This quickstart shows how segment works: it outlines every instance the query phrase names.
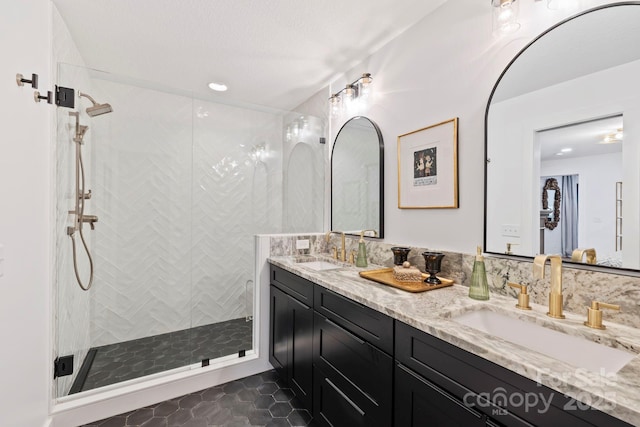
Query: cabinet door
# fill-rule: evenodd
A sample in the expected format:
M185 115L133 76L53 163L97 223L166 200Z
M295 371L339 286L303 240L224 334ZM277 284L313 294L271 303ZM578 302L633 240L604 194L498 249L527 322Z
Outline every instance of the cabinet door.
M293 390L305 408L312 410L312 383L313 377L312 373L313 313L312 308L285 293L273 284L270 288L270 347L269 360L281 377Z
M395 371L395 390L394 427L421 427L425 426L434 427L482 427L486 425L485 416L467 407L460 401L425 379L412 372L402 365L397 364Z
M288 296L279 289L272 285L270 288L270 325L269 360L281 377L286 379L288 370L288 350L291 331L290 313L288 309Z
M289 296L288 309L291 316L291 334L289 343L288 356L289 361L288 382L298 398L304 406L310 411L312 410L313 352L313 312L312 308Z

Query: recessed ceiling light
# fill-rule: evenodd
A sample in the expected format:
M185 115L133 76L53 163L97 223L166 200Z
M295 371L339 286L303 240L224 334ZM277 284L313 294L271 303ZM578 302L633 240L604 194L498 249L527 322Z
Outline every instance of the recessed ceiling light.
M562 151L561 152L565 153L573 151L572 150L572 148L564 148L560 150Z
M223 92L227 90L228 88L225 84L212 82L208 84L209 88L215 91Z
M565 154L561 152L558 152L554 155L559 156L561 156Z

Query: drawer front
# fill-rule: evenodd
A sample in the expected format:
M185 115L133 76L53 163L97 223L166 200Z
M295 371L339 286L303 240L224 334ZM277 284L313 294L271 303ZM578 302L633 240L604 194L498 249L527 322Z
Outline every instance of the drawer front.
M477 405L477 409L483 412L501 424L508 425L559 425L567 427L605 426L609 427L629 425L602 412L590 409L567 411L563 409L572 403L572 399L502 367L401 322L396 322L395 356L398 361L461 400L470 389L476 394L484 394L507 403L499 406L506 409L501 413L485 405ZM529 399L527 404L511 404L510 402L521 402L520 398ZM551 406L546 404L551 398Z
M339 377L335 377L325 374L321 369L314 367L314 407L313 416L314 424L323 427L392 427L392 414L390 408L388 413L383 414L368 402L362 400L360 395L350 384L339 381Z
M391 355L393 354L393 339L394 323L393 319L386 315L356 302L320 286L316 284L315 288L314 305L315 310L352 333L367 341Z
M272 285L276 286L288 294L311 307L313 306L313 283L305 279L279 267L271 265L270 270L270 280Z
M365 414L367 418L384 421L381 425L387 426L391 424L393 374L393 359L388 355L325 317L314 313L314 364L317 370L322 371L329 381L322 380L319 384L320 388L318 392L328 394L337 398L340 393L335 394L332 388L338 388L348 399L346 400Z
M427 425L435 427L481 427L485 426L485 417L480 413L466 406L462 402L428 381L412 372L398 363L395 370L395 388L394 427L419 427Z

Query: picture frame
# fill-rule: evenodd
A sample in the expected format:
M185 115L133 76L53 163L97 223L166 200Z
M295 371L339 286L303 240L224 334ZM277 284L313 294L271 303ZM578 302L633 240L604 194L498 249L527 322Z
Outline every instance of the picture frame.
M459 201L458 188L457 148L458 143L458 117L401 135L397 137L398 165L398 209L441 209L458 208Z

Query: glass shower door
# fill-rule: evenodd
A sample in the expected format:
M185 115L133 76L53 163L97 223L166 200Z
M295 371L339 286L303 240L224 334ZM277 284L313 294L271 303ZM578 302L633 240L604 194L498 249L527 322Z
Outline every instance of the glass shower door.
M80 290L73 272L73 257L67 229L76 194L73 172L75 167L75 126L69 115L70 109L58 108L57 169L57 224L56 228L58 311L58 355L74 355L74 375L58 378L58 396L101 387L185 366L191 363L190 341L191 315L191 232L192 98L112 81L110 75L62 63L59 68L59 85L89 93L95 100L112 104L113 112L102 116L90 117L85 110L91 103L76 96L76 108L81 126L88 126L81 146L85 161L86 191L91 190L91 198L86 201L85 212L97 216L94 231L85 225L84 230L94 265L93 286L87 291ZM77 250L76 259L83 278L89 277L87 254Z

